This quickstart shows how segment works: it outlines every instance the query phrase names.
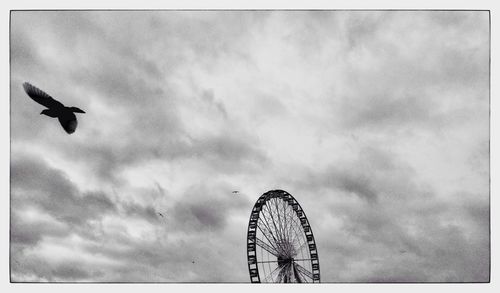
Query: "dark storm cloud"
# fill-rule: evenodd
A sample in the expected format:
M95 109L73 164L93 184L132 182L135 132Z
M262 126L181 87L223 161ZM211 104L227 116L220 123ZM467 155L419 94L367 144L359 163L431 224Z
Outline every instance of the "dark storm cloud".
M127 215L151 221L155 218L155 209L151 206L145 206L127 202L115 202L103 192L81 192L68 178L64 172L50 167L44 161L29 155L17 155L11 162L12 207L14 210L12 218L13 231L12 236L14 242L34 244L39 240L41 235L61 236L69 232L68 228L78 229L85 228L86 222L98 220L104 215L115 214L122 211ZM39 212L46 214L61 222L70 226L44 225L43 222L30 223L23 219L18 208L22 206L39 209Z
M142 269L151 268L157 268L166 263L170 263L180 261L183 257L180 252L185 248L179 243L173 243L169 245L171 247L163 247L161 242L142 241L141 239L134 239L120 235L108 235L111 236L106 246L92 245L87 247L88 252L108 257L117 260L121 263L119 271L124 272L128 272L128 274L120 276L117 281L126 281L124 282L140 281L130 279L131 274L135 274L134 278L138 276L136 267L138 266Z
M98 279L105 274L101 271L92 270L87 268L82 268L79 263L75 262L76 263L63 263L58 265L45 275L40 275L43 277L50 278L54 281L65 280L69 281Z
M118 198L112 200L105 192L97 191L83 192L70 181L65 173L61 171L50 167L44 161L29 155L20 155L11 161L11 185L13 192L12 203L13 207L24 205L40 208L46 213L66 223L74 225L82 225L89 220L96 220L105 215L124 212L127 215L151 221L157 218L154 206L122 201ZM14 214L17 218L21 215Z
M73 196L76 191L76 189L72 183L61 171L49 168L44 162L44 161L32 155L18 157L14 157L11 161L11 185L14 192L18 189L25 190L33 190L42 194L45 193L55 194L56 199L66 196Z
M63 238L72 233L77 233L95 239L96 234L88 229L89 221L95 221L107 214L116 212L116 205L102 192L88 192L82 193L67 177L62 171L51 168L43 161L32 156L17 155L11 162L12 213L11 220L11 240L13 244L18 244L22 246L13 246L14 250L32 249L38 245L41 240L47 237ZM31 211L39 215L42 220L32 219L30 215L25 213Z
M225 223L225 220L222 214L217 205L219 202L210 200L210 201L203 200L200 202L195 202L184 204L178 205L175 211L174 216L178 219L190 229L194 229L195 231L210 230L216 230L224 227Z
M210 105L218 110L223 117L227 119L228 115L223 103L215 99L213 90L204 90L202 94L202 98Z
M187 252L198 249L190 243L175 241L165 248L163 242L140 241L129 236L125 231L107 232L90 227L90 222L100 221L102 216L124 216L131 220L137 219L146 221L156 228L174 232L180 229L187 235L193 234L220 233L227 225L228 210L240 210L249 205L245 197L231 197L231 188L224 183L219 186L197 185L190 188L172 208L166 210L164 220L160 221L156 209L152 206L114 199L101 192L82 192L70 181L65 173L49 166L43 161L37 158L17 153L12 162L12 190L13 212L11 220L11 239L14 260L22 265L15 264L12 268L13 277L21 272L26 276L32 275L37 276L38 280L57 281L89 280L96 281L120 281L185 280L185 276L162 267L167 263L192 265L190 260L194 257ZM83 252L99 255L105 259L118 259L121 266L111 272L106 270L106 266L75 262L42 262L43 257L27 256L27 252L43 244L44 239L57 239L60 245L67 245L69 235L77 235L89 242L83 246ZM53 217L48 223L35 219L27 219L18 207L22 207ZM218 274L213 271L206 276L204 280L213 280ZM162 195L169 197L167 191L163 190ZM101 242L104 236L106 240L105 247ZM159 193L153 189L148 192ZM208 253L208 247L203 249Z
M27 276L32 273L43 280L54 281L64 280L68 281L90 279L95 281L105 278L103 273L94 267L77 263L41 263L36 257L24 255L36 247L46 238L59 239L60 244L68 243L67 237L74 234L94 242L101 241L103 236L110 237L107 242L119 241L119 245L130 245L129 250L119 256L125 261L125 255L129 257L131 266L137 262L146 262L150 265L158 264L165 260L159 257L160 252L151 245L145 248L143 243L135 243L124 236L103 234L103 231L91 230L90 222L100 221L103 215L122 215L132 219L138 219L147 221L157 226L162 224L156 215L156 211L151 205L142 205L130 202L113 201L105 194L101 192L82 192L69 180L64 172L50 167L40 159L25 155L17 154L11 163L11 179L12 195L11 240L13 254L17 263L13 267L13 275L21 272ZM107 257L111 257L117 253L111 253L114 249L107 251L99 244L88 244L85 249L89 252L97 252ZM33 210L37 213L45 214L41 221L24 213L23 210ZM48 217L52 217L52 220L42 220Z
M227 262L232 263L234 262L223 258L232 248L222 250L210 237L200 236L190 233L189 237L171 241L167 244L160 241L153 242L139 241L134 241L129 238L119 238L113 237L113 242L108 243L106 247L91 246L88 251L120 260L120 265L112 270L101 269L106 273L94 279L101 281L138 282L153 282L157 281L174 282L226 282L229 275L227 271L228 266ZM113 249L115 245L127 248L123 249ZM219 258L214 258L214 254L220 254Z
M391 14L376 13L372 13L360 11L348 16L345 23L346 35L347 40L346 44L350 50L360 47L366 46L367 42L373 41L373 38L377 37L377 33L381 32L380 27L385 22L392 18Z
M18 26L13 26L12 28L11 35L10 58L17 61L24 66L31 66L36 65L35 60L39 60L40 56L38 56L38 52L35 47L33 47L31 43L27 33L23 31L17 31Z
M470 216L479 227L489 227L490 225L490 221L489 217L490 213L490 207L488 203L467 202L466 207L465 205L464 209Z
M131 204L123 203L122 205L125 212L127 216L136 217L142 219L144 219L151 222L157 222L158 220L158 214L157 210L152 206L143 206L136 204Z
M332 251L333 255L323 256L323 259L335 259L335 263L323 265L323 268L337 272L335 278L340 281L347 277L359 282L467 282L474 280L487 281L489 264L488 239L487 202L464 203L464 195L457 194L454 202L439 200L435 193L426 192L424 188L415 185L408 185L408 193L397 197L380 197L375 204L332 204L329 211L341 221L341 227L333 237L345 239L344 241L329 243L319 238L322 250ZM341 271L353 265L359 265L355 272L344 275ZM475 197L469 194L469 198ZM477 221L479 216L481 222Z
M68 282L94 280L99 280L104 274L103 272L83 265L78 262L72 262L70 261L53 265L47 265L43 259L37 258L36 257L31 259L19 262L14 262L12 265L13 276L14 275L21 271L28 276L36 276L35 282Z
M236 11L230 12L226 11L212 12L207 13L199 11L192 11L187 16L193 21L184 22L178 27L177 38L181 39L178 35L182 36L182 44L188 48L190 58L195 63L200 65L205 69L210 70L214 63L222 58L228 60L231 65L239 64L252 65L252 53L248 51L245 47L248 43L248 34L251 34L256 24L262 23L269 17L270 13L266 11L258 11L250 15L244 11ZM163 24L174 24L171 22L166 22L163 19ZM180 21L177 18L174 22Z
M430 113L432 108L427 103L424 98L410 97L406 98L402 97L391 98L391 94L381 96L370 96L366 97L367 103L361 104L357 102L353 103L349 101L350 105L345 107L357 112L350 122L350 125L354 127L367 127L372 129L384 126L392 126L400 124L407 125L415 125L415 123L423 123L434 126L441 124L439 117L435 114Z
M13 204L17 205L18 200L34 205L56 218L68 223L75 224L81 224L88 220L97 218L107 213L114 211L116 207L105 194L101 193L89 192L81 194L75 186L66 176L63 172L49 167L41 160L27 157L27 158L14 159L11 163L11 184L13 191Z
M258 141L253 140L252 136L248 136L243 133L224 133L213 137L209 137L205 139L195 140L192 145L190 154L196 157L212 159L216 159L217 163L212 163L213 168L229 169L229 170L237 168L242 164L251 163L261 164L267 161L268 159L263 150L258 147Z
M435 211L415 200L410 199L402 201L386 200L378 202L379 206L367 205L352 207L332 206L331 210L342 223L340 231L334 236L345 241L332 242L320 241L319 246L323 251L329 251L333 254L323 255L322 268L335 274L335 279L340 281L349 279L358 282L469 282L473 280L487 281L489 261L487 237L479 237L487 234L488 226L475 227L481 232L477 235L471 235L468 226L474 219L462 212L453 211L449 204L445 204ZM456 224L447 223L448 216L455 220ZM429 196L428 201L433 203L437 201ZM346 270L353 269L355 265L355 271L342 273Z
M25 215L20 214L15 210L11 215L11 227L10 240L13 245L21 245L20 249L31 248L38 244L38 243L42 238L47 236L52 237L65 237L70 231L70 227L63 225L55 225L52 223L31 221L24 219Z
M113 140L108 143L100 143L89 145L82 143L78 151L82 155L77 158L90 162L104 180L119 180L119 172L127 167L154 160L163 159L171 161L194 158L203 161L212 168L224 172L229 172L240 169L244 166L254 167L268 159L261 147L248 143L256 141L243 133L234 134L226 133L200 138L191 138L187 136L176 136L163 129L156 133L154 128L140 127L129 130L120 140ZM67 155L71 156L76 152L69 149Z
M198 281L228 281L223 277L226 273L225 259L221 258L214 259L212 254L215 252L223 254L228 248L220 248L213 240L220 237L228 223L228 210L240 210L249 205L245 198L228 199L233 197L228 186L222 184L218 186L197 185L191 188L170 208L164 212L165 218L157 221L157 228L166 232L164 236L156 235L154 239L146 239L131 237L125 233L117 231L106 234L106 246L99 243L91 243L85 247L87 253L98 255L106 259L118 260L119 265L114 265L112 270L98 264L93 266L84 265L86 272L105 272L101 275L92 275L92 280L97 281L143 282L158 281L193 281L193 275L185 273L195 270ZM215 266L209 270L205 269L208 262L212 262ZM214 237L206 237L211 233ZM196 264L192 264L192 260L196 260ZM218 189L220 193L213 191Z
M359 197L370 202L376 202L380 196L388 196L392 197L407 196L408 191L416 184L410 179L414 172L410 167L406 166L402 163L402 158L398 158L395 154L379 148L365 146L359 150L357 158L349 161L337 162L332 164L324 170L309 171L304 185L314 189L328 188L342 190Z
M336 187L344 190L348 192L351 192L358 196L370 201L373 201L377 199L377 191L374 187L371 181L370 177L365 174L357 174L349 173L347 169L339 170L335 168L330 168L326 173L322 181L323 184L329 187Z
M243 209L249 206L248 200L243 197L231 197L231 187L223 185L217 188L202 184L198 184L187 189L181 200L176 203L171 212L175 219L175 224L181 227L187 232L191 231L202 232L216 232L224 229L227 223L227 217L232 214L231 211Z
M483 282L488 280L488 275L489 259L487 241L467 237L467 230L461 224L470 220L468 216L457 225L447 225L439 221L439 218L434 218L434 221L428 221L424 224L429 225L422 228L418 237L419 241L415 241L417 238L412 242L422 251L417 263L410 263L408 267L415 267L416 270L420 265L428 269L422 272L428 281L437 281L444 282L455 281L470 282L474 280ZM484 229L488 227L483 227L479 229ZM386 269L390 269L388 265Z

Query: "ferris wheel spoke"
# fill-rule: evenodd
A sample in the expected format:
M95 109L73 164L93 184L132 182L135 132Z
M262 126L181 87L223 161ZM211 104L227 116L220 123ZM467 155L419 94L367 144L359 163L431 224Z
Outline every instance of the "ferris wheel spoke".
M295 232L296 234L296 227L298 224L294 216L295 216L295 212L293 210L289 210L288 213L290 225L289 233L291 232ZM296 236L294 235L293 235L291 236Z
M309 271L305 268L297 263L294 262L294 265L301 274L308 277L309 279L313 280L313 273Z
M270 209L269 207L269 213L271 217L271 220L276 232L278 240L281 245L282 241L282 240L280 236L279 230L276 225L275 218L274 220L273 214Z
M276 214L272 212L272 209L270 214L273 223L278 232L278 236L280 243L281 252L285 255L290 256L293 254L293 247L287 242L289 241L285 241L284 232L282 232L283 229L281 220L279 215L279 211L276 207ZM278 223L277 225L275 224L276 220L276 218L278 219ZM274 199L275 202L278 199ZM276 217L272 216L276 215Z
M290 221L289 216L287 212L287 207L288 205L283 201L281 202L282 208L280 212L282 214L283 224L283 234L284 240L285 238L287 242L290 243L290 236L289 229Z
M267 276L265 278L263 281L264 282L270 282L268 281L273 280L273 275L277 274L275 273L280 273L283 266L279 266L276 268Z
M300 239L300 232L297 232L297 230L295 226L292 226L293 232L294 232L293 237L291 243L294 245L300 246L301 245L300 241L299 237Z
M297 251L301 251L303 247L307 244L307 242L303 242L302 245L300 245L298 249L297 250Z
M284 209L280 208L284 206L283 202L284 203L281 199L280 201L276 203L275 208L277 216L278 214L278 219L281 225L281 238L287 243L289 243L289 238L287 234L288 230L288 225L287 216Z
M294 261L310 261L314 259L309 258L303 258L301 259L294 259Z
M276 217L274 217L274 215L270 209L269 213L270 219L272 223L272 227L274 227L274 231L276 235L275 240L276 240L276 244L279 249L279 252L282 254L286 254L288 250L288 249L285 242L284 243L283 238L277 225L276 224Z
M267 247L269 249L264 249L267 251L276 256L277 255L279 254L279 250L275 243L273 244L274 242L269 239L269 235L265 235L267 234L262 230L259 228L264 236L268 243L265 242L261 239L257 237L256 238L256 245L258 245L261 247L265 248Z
M277 242L277 240L274 234L273 233L271 226L270 226L266 215L264 212L264 210L262 210L261 215L261 219L264 221L260 221L267 232L271 237L274 241L276 244Z
M293 219L292 222L293 222L292 227L293 232L296 233L292 236L294 236L291 242L291 243L295 244L300 247L302 244L299 238L303 239L304 238L303 234L301 230L302 226L298 223L297 223L296 219ZM298 228L298 232L297 230Z
M297 254L301 252L303 252L304 249L306 244L308 243L305 242L303 243L298 247L296 251L297 253Z
M261 232L266 235L267 234L269 234L274 241L274 243L273 247L274 246L278 252L280 249L279 241L277 240L275 235L272 233L272 229L269 224L266 216L263 212L262 215L262 219L265 221L262 221L262 223L267 233L265 233L261 228ZM266 237L270 244L273 244L273 242L270 241L269 237Z
M283 241L285 239L284 234L284 230L283 223L280 216L278 204L278 200L276 197L274 200L274 208L275 208L278 219L278 225L280 229L279 231L281 240Z
M298 247L299 248L295 250L294 255L294 256L298 256L300 255L303 259L304 257L304 252L303 247L307 242L302 231L300 231L301 226L300 225L298 229L297 227L297 223L294 218L294 224L291 229L289 230L293 230L294 235L293 236L292 245L294 245L294 247ZM299 231L296 230L299 229Z
M258 264L271 263L278 263L278 261L276 260L269 260L267 261L257 261Z
M300 243L299 239L301 235L300 231L297 231L297 229L295 225L292 225L291 229L290 229L293 234L292 235L292 240L290 242L295 246L301 246L301 241Z
M298 267L298 264L295 263L293 264L294 268L294 273L295 273L297 278L301 281L298 282L303 283L311 283L308 281L308 277L303 274Z
M270 200L270 204L268 205L269 211L270 217L271 215L272 222L276 230L278 238L281 242L282 239L281 234L280 224L281 225L280 221L275 221L275 219L277 216L274 211L273 208L275 204L276 198L274 198Z
M297 283L303 283L304 280L302 279L301 275L298 271L297 267L296 267L295 263L292 263L292 268L294 277Z
M276 228L277 227L273 224L274 225L269 224L270 220L272 223L273 221L273 219L269 210L267 209L267 205L264 205L266 208L262 208L261 215L264 220L263 224L264 224L267 230L272 235L274 240L277 241L278 241L278 234ZM274 226L274 230L273 228Z
M287 242L290 240L289 237L287 226L287 216L286 212L287 204L283 201L281 201L283 209L282 208L283 213L284 225L284 236Z
M288 206L287 209L287 217L289 220L288 225L289 227L287 232L288 234L289 242L293 244L294 233L295 229L295 222L294 218L295 214L291 206Z
M290 219L288 219L288 215L286 211L288 206L286 202L282 201L281 200L281 204L282 208L280 212L282 214L283 224L283 236L286 240L288 243L290 239L289 234L289 223Z
M277 282L279 283L286 282L285 280L289 275L289 266L286 264L282 266L282 268L279 273L278 276Z
M257 238L256 239L256 244L261 247L268 252L277 257L278 257L279 254L275 248L262 241L261 239Z

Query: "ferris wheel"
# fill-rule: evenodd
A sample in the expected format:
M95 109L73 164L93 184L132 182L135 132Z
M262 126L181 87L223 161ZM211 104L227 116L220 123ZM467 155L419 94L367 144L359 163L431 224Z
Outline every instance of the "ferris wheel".
M253 207L250 217L247 234L247 256L251 283L269 282L276 283L320 283L320 271L318 253L312 230L305 214L300 205L291 194L282 190L272 190L261 195Z

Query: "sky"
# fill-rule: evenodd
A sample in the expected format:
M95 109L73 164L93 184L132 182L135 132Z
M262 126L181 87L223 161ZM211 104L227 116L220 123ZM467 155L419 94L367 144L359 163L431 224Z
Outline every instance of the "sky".
M250 282L246 256L246 232L251 209L260 195L271 189L284 189L296 198L307 215L317 243L322 282L485 282L489 280L489 13L482 11L181 11L15 11L11 13L11 76L10 249L11 281L20 282ZM78 115L78 129L71 135L66 134L57 120L39 114L44 108L25 95L21 84L27 80L66 105L79 107L87 113Z

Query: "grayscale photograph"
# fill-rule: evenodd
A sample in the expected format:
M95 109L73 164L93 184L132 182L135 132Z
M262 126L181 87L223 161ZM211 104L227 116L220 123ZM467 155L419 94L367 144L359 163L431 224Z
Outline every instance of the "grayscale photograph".
M11 283L474 283L490 283L490 10L10 10L10 167L9 266Z

